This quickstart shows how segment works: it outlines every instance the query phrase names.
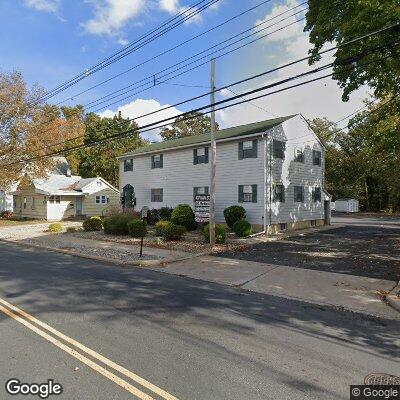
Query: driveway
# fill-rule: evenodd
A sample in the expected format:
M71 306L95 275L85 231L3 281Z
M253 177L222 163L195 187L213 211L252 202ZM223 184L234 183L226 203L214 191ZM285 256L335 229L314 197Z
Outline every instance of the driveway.
M280 297L339 307L357 312L397 319L400 315L382 301L382 295L391 291L396 285L400 276L399 261L400 225L397 219L356 216L340 216L333 219L332 229L304 233L298 232L284 240L260 243L239 252L228 252L220 254L216 257L202 257L189 261L176 263L167 267L165 272L229 285L252 291Z

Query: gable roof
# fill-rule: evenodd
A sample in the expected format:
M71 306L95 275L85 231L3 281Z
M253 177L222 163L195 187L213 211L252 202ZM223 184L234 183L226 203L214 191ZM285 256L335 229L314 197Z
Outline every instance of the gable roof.
M289 115L291 116L282 117L244 125L224 129L216 132L216 141L221 140L250 135L264 132L294 117L296 115ZM182 147L190 146L198 144L210 142L211 140L211 136L210 132L205 134L192 136L155 143L135 150L118 157L118 159L124 158L135 155L156 152Z

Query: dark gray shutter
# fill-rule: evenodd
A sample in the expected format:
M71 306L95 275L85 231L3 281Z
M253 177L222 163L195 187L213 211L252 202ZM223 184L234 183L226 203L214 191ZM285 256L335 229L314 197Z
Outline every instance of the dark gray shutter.
M257 185L252 185L252 201L253 203L257 203Z
M253 154L253 158L257 158L258 156L258 141L259 140L255 139L253 141L253 150L252 148Z
M154 169L154 156L151 156L151 168Z
M210 194L208 185L206 188L205 186L205 194L208 195Z
M193 189L193 197L194 201L197 194L198 189L199 188L195 187Z
M163 154L161 154L160 157L160 168L163 168Z
M243 203L244 201L244 189L243 185L239 185L238 190L238 199L239 203Z
M241 160L245 157L242 156L244 155L243 152L244 154L243 149L243 142L239 142L238 147L238 159Z
M285 200L285 186L283 185L281 186L282 190L282 201L284 204Z
M198 155L197 149L194 149L193 152L193 163L194 165L198 164L198 157L197 153Z
M209 163L209 149L207 146L205 149L205 163Z

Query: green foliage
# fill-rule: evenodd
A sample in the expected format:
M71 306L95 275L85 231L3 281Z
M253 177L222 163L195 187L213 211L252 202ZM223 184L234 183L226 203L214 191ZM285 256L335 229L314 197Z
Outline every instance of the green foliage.
M146 144L137 131L128 137L106 142L100 145L84 148L74 153L74 157L78 158L78 173L84 178L96 176L100 176L115 186L118 186L119 174L119 164L117 157L125 153L133 150ZM90 113L85 116L84 120L86 129L84 141L84 144L88 144L128 130L135 130L139 126L133 121L123 118L120 113L112 118L103 118L94 113Z
M132 215L128 214L116 214L105 218L103 222L104 227L104 231L106 234L123 235L129 235L128 223L136 219Z
M196 229L197 225L195 221L195 215L192 209L189 205L185 204L180 204L173 210L171 218L171 222L176 225L180 225L185 227L188 231L192 231Z
M165 221L170 221L172 216L173 209L168 207L163 207L159 210L159 214L160 220Z
M169 127L163 128L160 134L163 140L168 140L180 138L208 133L211 131L211 118L207 115L205 115L199 112L193 112L183 117L178 117L173 124ZM219 128L218 124L216 124L217 131ZM193 118L188 119L188 116L192 116Z
M164 236L166 228L167 229L171 225L173 224L169 221L159 221L155 226L155 235L159 237Z
M101 218L96 216L86 219L83 223L83 229L86 231L101 231L103 228L103 222Z
M164 232L163 237L167 240L174 241L178 241L182 239L187 230L184 226L176 225L172 223L170 223L164 228Z
M149 211L148 209L147 221L150 226L154 226L160 219L160 210L156 209L150 209Z
M139 238L144 237L147 233L147 223L144 221L140 219L136 220L133 220L127 223L129 235L135 238Z
M216 224L215 231L215 235L216 243L219 244L225 243L226 239L226 227L220 224ZM204 237L207 243L211 242L210 241L210 225L208 224L204 226L203 231Z
M234 224L239 220L247 218L246 217L246 210L241 206L236 205L228 207L224 210L224 214L225 220L230 229L233 229Z
M251 224L246 220L243 219L238 221L234 224L233 229L237 237L246 237L250 236L253 232Z
M380 29L396 24L400 19L400 9L398 0L349 0L343 1L333 0L308 0L308 6L306 30L310 32L310 41L314 46L312 53L314 62L321 58L316 54L328 43L335 43L340 44ZM385 94L398 92L400 85L400 60L398 47L390 49L383 49L363 57L354 57L358 54L365 52L374 47L393 42L393 39L399 35L399 27L354 43L340 47L334 52L335 61L351 58L355 69L337 62L334 68L334 77L344 90L343 99L347 101L350 93L366 83L375 90L375 95L380 96Z
M61 223L57 222L55 223L50 224L48 228L48 232L55 233L61 233L63 230L63 225Z

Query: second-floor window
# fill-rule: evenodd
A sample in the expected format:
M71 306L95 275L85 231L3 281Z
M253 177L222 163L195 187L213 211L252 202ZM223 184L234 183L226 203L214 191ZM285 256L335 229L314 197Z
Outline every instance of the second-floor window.
M285 201L285 189L284 185L280 184L275 184L273 188L273 201L276 202L284 203Z
M312 197L314 202L321 202L322 195L321 191L321 187L314 187L312 193Z
M282 141L277 140L273 140L273 155L275 159L284 159L285 157L285 153L286 143Z
M239 203L244 203L248 202L257 203L257 185L239 185Z
M320 166L321 166L322 162L322 153L320 151L314 150L313 151L313 165Z
M304 151L300 148L295 148L294 160L295 162L304 163Z
M157 154L159 155L155 155L151 157L152 162L151 164L153 169L163 168L163 155L161 154Z
M238 152L239 150L239 154L238 156L239 160L249 158L257 158L258 154L258 140L256 139L254 140L244 141L239 143L238 145L239 147Z
M125 159L124 162L124 172L133 171L133 159Z
M299 202L303 203L304 201L304 187L302 186L294 186L294 200L295 202Z
M194 165L201 164L207 164L209 161L209 148L207 147L203 147L205 148L198 148L193 150L193 163Z
M151 189L151 202L163 202L163 190L162 188L159 188L155 189Z

